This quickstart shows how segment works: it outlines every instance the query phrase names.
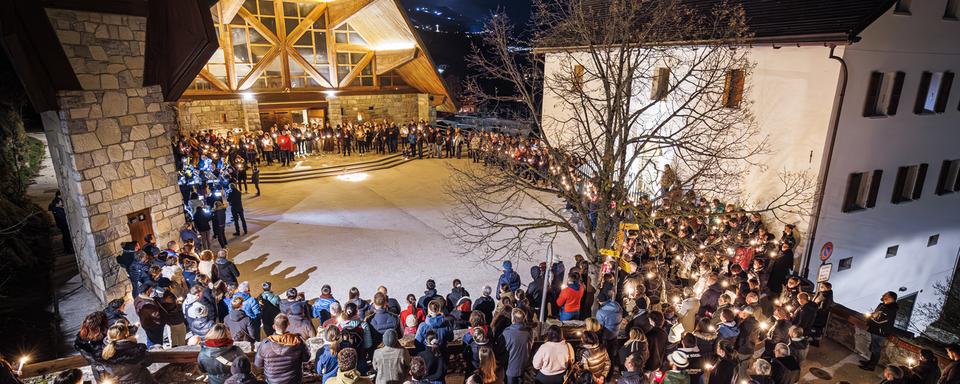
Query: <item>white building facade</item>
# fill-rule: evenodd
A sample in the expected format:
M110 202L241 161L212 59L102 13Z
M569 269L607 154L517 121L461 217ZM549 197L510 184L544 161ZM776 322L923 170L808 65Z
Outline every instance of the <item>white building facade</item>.
M797 250L797 273L816 280L821 247L829 241L833 246L831 276L836 301L858 311L872 309L886 290L900 294L902 315L899 328L921 332L931 320L909 315L923 303L937 303L943 299L933 285L952 282L960 255L960 91L952 75L960 70L960 24L956 0L877 1L876 15L864 15L867 24L852 32L847 42L804 40L796 35L764 36L763 41L746 48L753 66L746 75L746 101L770 150L759 159L766 167L749 169L741 185L743 201L763 201L780 192L776 184L778 172L805 173L822 185L819 202L808 207L809 215L785 217L799 229L801 243ZM568 115L557 95L545 93L543 104L544 134L555 134L560 128L550 125ZM577 51L545 51L545 76L548 80L557 71L570 71L567 58Z

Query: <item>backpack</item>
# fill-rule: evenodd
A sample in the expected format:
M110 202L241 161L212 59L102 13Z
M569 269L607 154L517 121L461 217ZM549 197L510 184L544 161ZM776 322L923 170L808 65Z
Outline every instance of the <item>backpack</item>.
M364 344L364 336L362 326L346 327L342 329L340 335L341 345L341 349L346 348L354 348L359 353L365 349Z

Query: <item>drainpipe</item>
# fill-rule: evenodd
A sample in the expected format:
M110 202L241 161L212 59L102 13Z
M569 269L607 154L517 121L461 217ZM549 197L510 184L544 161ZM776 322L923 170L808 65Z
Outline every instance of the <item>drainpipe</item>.
M807 279L809 275L809 268L822 209L824 195L831 166L838 129L844 102L848 79L848 70L847 65L843 58L835 55L835 51L836 45L831 44L828 58L840 62L841 87L836 109L830 129L830 139L827 148L827 155L823 169L823 173L817 193L816 209L815 209L807 247L803 262L802 276Z

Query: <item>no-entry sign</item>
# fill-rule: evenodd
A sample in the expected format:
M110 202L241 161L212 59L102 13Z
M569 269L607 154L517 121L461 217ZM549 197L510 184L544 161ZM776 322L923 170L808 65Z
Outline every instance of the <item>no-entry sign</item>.
M821 261L825 261L829 259L832 254L834 248L832 242L826 242L822 247L820 253L820 259Z

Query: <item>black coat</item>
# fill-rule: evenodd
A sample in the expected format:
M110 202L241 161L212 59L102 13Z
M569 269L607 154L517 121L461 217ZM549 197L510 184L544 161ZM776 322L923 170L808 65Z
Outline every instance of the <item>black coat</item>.
M740 332L735 342L735 347L738 353L745 354L753 354L756 349L756 345L759 340L760 332L759 322L754 317L750 316L743 320L739 325Z
M198 356L198 367L200 371L208 374L208 382L211 384L223 384L231 375L231 366L221 362L218 358L222 356L225 361L232 363L238 357L244 354L240 348L234 345L222 347L211 347L203 346Z
M221 208L213 210L213 228L218 232L223 231L226 225L226 209Z
M103 366L102 352L104 345L103 338L95 340L84 340L78 334L74 343L74 347L87 362L91 367L92 372L98 383L105 370Z
M646 371L651 371L661 369L666 352L668 335L661 327L653 327L646 333L649 356L645 365Z
M149 364L146 359L146 345L129 340L119 340L114 343L115 347L115 353L111 358L104 361L104 366L105 374L113 379L116 384L151 384L156 382L147 368Z
M217 281L223 281L227 283L232 283L236 284L238 282L240 273L235 264L225 259L218 259L214 264L212 280Z
M793 315L793 324L803 329L805 335L809 335L817 316L817 306L812 302L808 302L808 303L799 307Z
M205 232L211 230L211 215L205 212L202 207L197 207L194 212L193 219L195 229L199 232Z
M882 303L878 305L870 318L868 322L868 332L875 335L884 336L888 336L892 334L894 327L894 323L898 309L898 304L894 301L892 304L886 304Z
M243 212L242 197L241 192L237 189L232 189L227 196L227 200L230 206L231 212Z

